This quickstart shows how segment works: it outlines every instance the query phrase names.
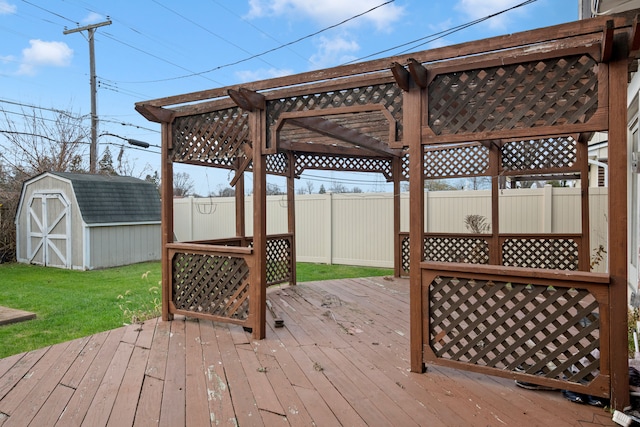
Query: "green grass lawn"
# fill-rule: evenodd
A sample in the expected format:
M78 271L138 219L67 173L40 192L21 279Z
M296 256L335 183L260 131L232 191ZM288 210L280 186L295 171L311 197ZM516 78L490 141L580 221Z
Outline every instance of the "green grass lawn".
M155 311L160 306L160 263L154 262L94 271L75 271L18 264L0 264L0 305L37 313L37 319L19 323L0 326L0 358L116 328L132 321L133 316ZM298 263L297 268L298 282L357 277L392 275L391 269Z

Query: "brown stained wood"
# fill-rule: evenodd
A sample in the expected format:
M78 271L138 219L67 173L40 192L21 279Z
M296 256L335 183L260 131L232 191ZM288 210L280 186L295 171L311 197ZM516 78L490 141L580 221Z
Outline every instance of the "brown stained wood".
M172 301L172 284L170 279L172 276L172 262L168 252L167 245L173 242L174 238L173 219L173 164L170 158L170 145L172 145L172 126L169 124L162 124L161 164L161 199L163 202L161 205L161 235L162 251L161 255L162 269L162 320L167 321L173 319L173 315L170 311L170 301Z
M254 339L261 339L265 338L266 322L266 286L267 226L266 218L267 214L266 189L266 159L261 148L266 146L267 131L266 122L266 114L263 109L249 114L249 125L253 144L253 255L252 259L253 265L250 274L251 285L249 289L249 309L252 331Z
M322 398L331 409L336 418L338 418L340 425L359 426L367 426L366 422L359 415L345 395L343 389L337 389L329 379L324 371L326 365L322 364L323 360L318 355L319 349L315 346L303 346L291 349L291 354L306 374L316 390L319 392Z
M201 333L198 320L186 320L186 342L185 346L186 354L186 386L185 390L186 408L186 425L200 426L210 424L211 417L209 413L209 407L208 402L198 397L208 394L205 379L205 374L207 370L203 364L203 344L201 341Z
M391 149L379 140L353 129L337 124L333 121L322 117L303 117L299 118L288 118L286 123L316 132L322 135L364 148L375 153L379 153L385 155L399 157L402 151L395 149Z
M81 381L109 335L108 331L91 336L89 340L73 363L69 368L60 383L74 389L77 389Z
M317 425L339 425L339 421L333 413L332 409L327 405L318 391L314 389L294 386L294 388L300 399L302 401L310 415Z
M216 333L221 352L222 363L226 374L228 378L235 378L233 387L229 389L235 413L235 421L239 425L262 425L256 400L253 394L244 369L239 359L238 351L233 343L229 328L235 329L235 326L224 326L215 332Z
M412 372L422 372L424 368L422 334L423 336L423 309L421 285L420 264L424 256L423 245L424 223L424 179L412 179L409 183L410 189L409 212L411 220L410 227L410 278L411 288L410 321L410 339L411 368ZM405 95L405 104L403 122L407 128L405 134L405 142L409 147L409 172L410 176L424 177L424 172L421 129L424 123L422 123L424 111L423 99L427 99L425 91L415 88Z
M118 395L118 391L123 378L126 372L131 355L134 349L133 345L127 343L121 342L118 346L117 350L106 371L105 375L98 388L87 412L82 421L82 426L88 426L106 425L111 414L114 403Z
M161 407L163 384L162 380L145 375L143 384L141 390L133 426L138 427L148 427L157 426L159 422Z
M428 84L428 72L426 68L419 62L414 59L409 59L408 63L409 71L416 85L422 89L426 88Z
M410 88L410 75L406 68L397 62L392 62L390 68L390 69L396 82L401 89L408 92Z
M148 349L150 349L152 344L153 340L154 333L156 329L156 325L158 321L158 317L153 319L149 319L145 321L140 325L140 329L138 337L135 343L136 346Z
M121 341L126 343L135 344L142 329L141 325L138 323L133 323L126 326L125 329L125 333L121 339Z
M265 371L266 376L273 389L275 395L283 409L288 423L292 426L308 426L314 423L303 403L297 394L292 383L286 377L275 355L262 353L257 353L258 362Z
M164 379L165 384L163 389L162 406L160 417L159 426L169 427L185 425L186 415L186 399L185 395L186 379L186 369L185 362L186 358L185 339L185 319L177 319L171 322L171 334L169 338L169 348L167 356L166 372Z
M18 406L15 410L5 407L0 411L11 415L11 418L7 421L6 425L22 425L29 424L40 408L48 399L50 395L56 388L61 378L63 377L69 366L85 344L88 338L72 340L61 355L55 359L54 352L49 352L39 362L33 369L31 379L37 383L37 387L32 388L20 401ZM9 403L12 393L10 393L2 402ZM47 357L51 353L51 365ZM15 394L19 396L20 392Z
M109 331L108 337L100 348L76 389L76 391L66 407L64 412L56 424L58 426L80 426L87 412L100 385L103 380L112 360L118 349L118 345L124 332L124 328Z
M596 33L601 33L606 21L612 17L599 17L513 34L506 35L484 40L475 41L387 58L355 64L342 66L290 76L253 82L242 86L255 91L302 84L314 81L329 80L351 75L365 74L388 69L390 62L404 63L411 59L424 63L477 54L494 50L502 50L523 45L534 41L545 43L577 35ZM228 89L235 89L239 86L229 86L220 88L167 97L138 103L136 105L168 106L225 97ZM632 25L633 21L631 17L621 15L613 18L616 29Z
M62 359L66 357L67 375L54 374L55 381L45 375L31 390L38 396L34 409L18 407L16 412L32 418L32 425L53 425L60 414L59 426L79 425L84 419L97 427L120 421L119 425L155 426L162 416L191 408L192 416L206 425L412 425L446 426L455 425L566 425L570 426L613 425L610 415L599 408L570 403L557 392L538 392L517 388L512 380L432 365L426 374L409 373L408 334L409 280L378 277L306 283L295 286L295 294L286 286L269 290L269 298L280 311L286 311L289 320L282 329L268 325L266 340L253 341L241 327L202 320L175 320L171 339L168 334L167 322L155 322L155 332L149 348L122 342L126 327L111 331L87 366L77 360L90 354L83 352L97 342L102 342L104 335L87 338L82 352L69 352L69 344L57 352L58 372L64 371ZM39 371L39 363L26 361L28 354L0 360L5 372L0 378L0 383L12 383L11 389L22 389L20 382L30 382L35 376L24 376L33 370L18 364L22 361ZM92 404L98 404L108 388L114 390L109 418L98 421ZM166 380L145 375L154 354L163 357L167 370ZM265 398L276 402L282 408L276 412L258 409L254 392L256 387L267 387L258 400L264 404ZM184 400L165 397L176 384L174 372L182 370ZM61 384L64 378L83 378L76 390ZM21 418L0 415L0 426L7 423L22 425ZM6 380L13 374L23 372L17 382ZM78 369L86 375L70 375L70 369ZM315 342L340 344L317 346ZM192 425L185 420L175 425ZM131 408L135 405L135 419L131 415ZM204 387L196 377L205 379ZM145 364L144 352L150 354ZM266 372L256 372L261 366Z
M218 345L217 330L211 322L204 321L200 321L200 341L202 345L202 351L203 363L206 375L206 383L209 407L208 411L212 424L226 426L236 426L236 419L229 389L228 380L222 360L220 345Z
M55 424L65 409L75 390L59 383L49 396L45 403L40 408L38 412L31 422L31 425L36 426L51 426Z
M16 365L25 355L25 352L20 354L16 354L5 358L0 360L0 379L4 376L6 372Z
M3 399L27 373L38 361L47 352L48 348L43 348L19 355L11 356L11 360L16 362L9 366L7 364L5 372L0 376L0 399Z
M266 375L266 371L265 367L261 365L253 349L238 349L238 355L239 359L244 368L252 393L256 400L257 407L261 410L265 410L272 413L279 414L284 416L285 412L282 406L276 397L274 390Z
M47 348L46 352L35 366L29 368L29 375L26 375L25 379L15 384L11 390L4 396L0 402L0 412L10 415L12 415L33 392L37 392L38 383L43 380L47 374L47 370L54 365L59 358L63 356L70 343L65 343L59 347L51 347ZM28 410L27 407L22 409Z
M153 342L145 370L145 374L157 379L164 380L166 371L167 357L169 345L170 329L171 323L159 319L156 324L156 328L153 337Z
M628 39L624 36L615 38L611 62L609 64L609 141L608 145L609 159L609 182L616 183L611 188L608 200L608 216L616 221L608 221L609 263L609 270L611 277L609 310L610 308L610 323L603 326L610 329L610 353L612 404L613 409L621 410L629 404L629 379L627 354L623 349L628 349L627 324L627 284L628 270L627 255L628 251L627 232L628 217L627 200L627 172L628 168L626 114L627 108L626 72Z
M349 359L337 349L325 347L321 348L323 352L342 374L343 377L347 377L351 380L366 399L376 402L376 406L385 407L385 412L379 416L388 421L390 425L417 426L424 421L419 417L413 418L394 401L392 397L383 390L384 385L375 382L367 376L366 368L358 364L358 359ZM392 385L387 384L387 388Z
M602 36L601 61L606 63L610 61L613 53L614 24L613 20L608 20L605 25Z
M133 425L138 402L130 397L138 394L142 387L144 376L144 367L146 366L149 354L149 350L141 347L135 347L128 363L127 368L119 388L117 394L107 425L115 427Z

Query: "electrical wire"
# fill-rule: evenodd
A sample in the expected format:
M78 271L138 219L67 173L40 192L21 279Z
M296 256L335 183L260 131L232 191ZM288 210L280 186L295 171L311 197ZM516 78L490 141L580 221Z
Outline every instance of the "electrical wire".
M401 54L409 52L419 47L465 29L512 10L528 5L539 0L527 0L511 7L477 19L428 35L423 37L372 53L363 57L358 58L341 65L353 64L352 63L358 62L411 45L415 43L422 42L409 48L397 53L397 54Z
M213 36L218 39L236 48L249 55L253 55L251 52L236 44L222 36L214 32L200 24L183 15L176 11L161 3L157 0L152 0L152 2L167 10L186 21L205 31ZM258 58L263 62L268 65L275 68L275 65L271 64L262 58Z
M154 80L121 82L122 83L142 84L163 82L177 80L196 76L200 76L225 68L240 64L276 51L300 42L337 27L372 12L377 9L391 3L395 2L395 0L389 0L366 11L346 19L336 24L324 28L315 32L299 38L295 40L242 59L215 67L201 72L161 79Z

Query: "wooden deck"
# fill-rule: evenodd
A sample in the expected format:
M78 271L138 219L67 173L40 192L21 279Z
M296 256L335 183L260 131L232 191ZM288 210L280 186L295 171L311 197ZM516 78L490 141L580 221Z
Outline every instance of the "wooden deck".
M426 374L409 373L408 280L375 278L305 283L293 288L270 289L268 298L285 321L283 328L274 328L273 318L268 317L267 339L255 342L241 327L187 319L164 322L155 320L110 331L0 360L0 426L145 426L149 425L176 426L234 425L355 426L575 426L614 425L610 413L602 409L568 402L557 392L528 391L515 386L513 381L433 366Z

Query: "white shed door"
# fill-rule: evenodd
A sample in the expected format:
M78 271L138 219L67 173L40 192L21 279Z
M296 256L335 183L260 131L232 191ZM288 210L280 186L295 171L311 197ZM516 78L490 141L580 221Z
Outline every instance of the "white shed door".
M30 263L48 266L71 268L71 213L70 204L62 193L37 193L31 197L28 208L27 237L27 255Z

